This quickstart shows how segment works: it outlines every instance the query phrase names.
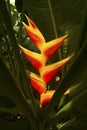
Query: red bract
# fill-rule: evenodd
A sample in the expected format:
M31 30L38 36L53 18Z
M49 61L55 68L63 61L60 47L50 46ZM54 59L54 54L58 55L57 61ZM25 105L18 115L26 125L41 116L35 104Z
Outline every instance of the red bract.
M51 100L52 97L55 91L56 90L49 90L51 91L46 91L46 92L41 94L40 97L40 107L44 108Z
M46 83L37 75L31 72L28 72L27 70L27 76L29 77L29 81L30 80L32 85L36 91L40 94L46 91Z
M44 54L47 58L47 60L50 59L57 50L63 43L64 41L67 37L67 35L64 36L59 38L58 38L49 42L48 42L42 46L41 50L42 54L43 52Z
M34 43L39 50L40 50L40 53L33 52L19 45L26 57L37 70L39 72L39 76L31 72L28 74L27 74L29 78L31 83L34 88L40 95L40 106L43 107L47 105L50 101L55 91L55 90L46 91L47 87L46 89L47 83L49 83L52 79L63 67L69 60L71 58L70 56L58 62L48 65L46 65L47 62L59 48L63 43L65 39L66 39L68 35L63 36L61 37L48 42L46 42L44 37L38 28L32 20L26 16L29 25L26 25L24 22L23 24L28 34L28 35Z

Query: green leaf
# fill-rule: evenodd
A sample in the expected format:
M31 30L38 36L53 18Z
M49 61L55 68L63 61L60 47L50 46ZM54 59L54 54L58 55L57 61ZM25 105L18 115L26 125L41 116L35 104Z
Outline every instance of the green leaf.
M87 85L87 79L86 81L87 77L87 66L86 68L87 60L86 61L87 53L87 48L86 50L87 46L87 43L85 43L85 44L82 48L76 58L76 55L75 58L74 56L75 60L71 67L60 84L56 91L56 94L55 92L53 99L54 97L57 102L55 103L58 103L62 94L67 90L65 89L68 89L70 87L81 83L82 87L83 85ZM53 107L53 104L56 104L52 102L54 101L51 102ZM57 98L58 96L58 100Z
M15 103L9 98L5 96L1 95L0 96L0 107L10 108L15 107Z
M24 95L19 86L14 79L11 74L8 70L1 58L0 59L0 94L5 96L9 98L16 104L17 108L17 114L18 112L26 116L30 123L31 123L32 127L37 128L36 120L33 112L30 106L32 104L31 102L29 106L28 102L27 104L27 100Z
M9 117L8 115L7 119L7 121L5 117L5 119L0 119L0 129L7 130L7 129L10 130L19 130L19 129L23 130L27 130L31 128L30 124L29 123L26 119L22 117L22 118L18 120L19 119L11 120L9 120L10 115ZM14 119L14 117L10 117L13 118Z
M64 123L60 123L58 126L59 130L65 130L75 123L75 118L73 118L68 121Z
M54 107L57 105L59 105L60 100L63 95L67 89L73 86L73 87L79 84L81 88L82 86L84 91L85 90L87 86L87 66L86 68L87 60L87 42L84 42L84 43L81 49L78 53L79 54L75 55L73 64L72 65L68 72L67 72L65 76L59 85L55 93L54 94L54 95L51 101L45 111L47 114L45 116L45 122L47 117L47 120L49 115L52 116L52 112ZM81 93L81 92L80 90L77 94L78 97L79 93ZM72 99L73 99L75 95L74 95ZM85 34L84 35L85 37ZM79 86L78 87L79 89Z
M45 34L46 39L49 40L55 38L55 36L61 35L60 34L60 32L66 33L65 32L69 27L70 25L72 29L74 27L75 27L80 24L81 18L81 13L83 9L83 7L85 4L85 2L83 2L80 0L77 2L78 1L74 1L74 4L72 0L67 1L65 0L61 2L61 0L53 0L55 1L50 0L46 0L42 1L38 0L39 1L33 0L34 1L28 0L25 1L23 0L23 3L26 10L28 14L37 25L41 28L41 32L44 34ZM61 31L59 32L60 29ZM29 3L31 4L28 4ZM72 17L73 16L75 17ZM48 34L50 35L47 35Z
M48 122L48 126L53 125L51 124L55 124L62 119L64 119L64 116L68 121L68 118L72 118L70 117L75 118L79 116L77 115L85 115L87 113L86 108L87 110L87 99L86 101L87 97L87 89L82 92L79 93L81 94L79 94L70 101L63 107L53 116L55 117L51 117L53 118Z
M80 116L76 119L77 118L74 118L64 123L60 124L59 130L82 130L82 129L86 130L87 128L87 119L86 115L82 115L84 116Z
M18 11L18 12L22 12L23 7L23 3L22 0L18 1L19 0L15 0L15 4Z

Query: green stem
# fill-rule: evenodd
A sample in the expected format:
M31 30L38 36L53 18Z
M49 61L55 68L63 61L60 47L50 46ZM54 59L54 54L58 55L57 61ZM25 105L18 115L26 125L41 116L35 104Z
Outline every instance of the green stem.
M51 3L51 0L48 0L48 2L50 13L52 21L54 31L55 37L56 38L58 38L58 34L56 25L54 15ZM63 59L62 58L61 50L59 48L58 52L59 56L59 60Z

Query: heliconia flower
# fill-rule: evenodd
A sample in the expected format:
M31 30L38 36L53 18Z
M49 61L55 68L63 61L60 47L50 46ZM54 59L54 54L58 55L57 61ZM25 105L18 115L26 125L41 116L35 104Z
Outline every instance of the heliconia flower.
M50 91L46 91L46 92L41 94L40 97L40 107L43 108L50 102L55 91L56 90L48 90Z
M66 62L68 62L71 57L69 55L68 57L58 62L54 63L53 64L42 67L41 72L41 80L42 78L45 83L46 83L50 82L53 77L62 69Z
M30 18L26 16L27 20L29 25L26 25L23 21L23 24L28 34L28 35L36 46L41 50L40 47L41 49L41 45L45 43L45 38L44 37L36 25Z
M33 73L29 71L28 73L28 71L26 72L29 79L29 80L34 88L40 95L40 105L42 108L44 107L50 102L53 95L55 91L56 90L50 90L48 91L46 87L47 85L52 79L63 67L70 59L73 56L68 56L68 57L58 62L48 65L46 64L47 62L59 48L64 42L64 41L67 37L69 35L65 35L59 38L52 40L48 42L47 43L44 37L38 28L32 20L26 16L27 20L29 25L28 25L24 23L23 24L28 34L28 35L32 41L33 41L36 46L40 51L40 53L33 52L27 49L26 49L20 45L19 46L25 55L26 57L30 62L37 70L39 73L39 75Z
M45 65L46 61L45 55L33 52L27 49L26 49L20 45L19 45L26 57L37 70L39 71L41 67L43 67Z
M36 91L40 94L46 91L46 83L37 75L31 72L27 71L26 71L28 78L29 76L29 80L30 80L32 85Z

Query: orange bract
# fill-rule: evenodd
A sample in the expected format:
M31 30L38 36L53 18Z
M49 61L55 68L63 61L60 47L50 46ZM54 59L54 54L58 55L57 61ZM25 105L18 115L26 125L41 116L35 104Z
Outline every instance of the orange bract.
M28 34L28 35L36 46L41 50L40 47L44 42L45 44L45 38L44 37L36 25L31 19L26 16L26 17L28 21L29 26L27 25L23 22L23 24Z
M44 55L48 58L46 59L50 59L59 47L62 45L64 41L67 37L67 35L66 35L62 37L61 37L46 43L42 45L41 52L45 54Z
M41 72L41 77L43 80L43 81L47 83L50 82L51 79L62 69L65 64L70 58L71 57L68 57L60 61L47 66L42 67Z
M20 46L20 47L25 55L26 57L35 68L36 68L39 72L40 68L44 66L46 62L46 59L44 55L42 54L36 53L24 48L25 47Z

